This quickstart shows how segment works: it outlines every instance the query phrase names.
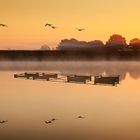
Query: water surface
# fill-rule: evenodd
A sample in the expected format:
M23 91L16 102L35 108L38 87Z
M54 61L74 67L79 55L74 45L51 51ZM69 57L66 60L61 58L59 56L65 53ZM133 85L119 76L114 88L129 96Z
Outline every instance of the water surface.
M8 122L4 124L0 124L0 139L5 140L71 140L140 140L140 134L140 85L139 87L140 79L140 64L136 62L116 62L112 63L108 62L96 63L91 62L61 63L63 62L55 63L35 62L30 64L26 62L19 63L1 62L0 70L0 120L8 120ZM13 74L25 72L26 71L38 71L57 72L61 74L65 74L69 73L74 74L89 74L96 75L101 74L114 75L116 74L121 76L121 83L117 86L104 86L88 84L80 84L61 82L53 81L49 81L18 79L14 79ZM52 118L57 118L58 120L53 123L48 125L44 123L44 120L48 120ZM85 119L77 119L75 118L80 115L85 116Z

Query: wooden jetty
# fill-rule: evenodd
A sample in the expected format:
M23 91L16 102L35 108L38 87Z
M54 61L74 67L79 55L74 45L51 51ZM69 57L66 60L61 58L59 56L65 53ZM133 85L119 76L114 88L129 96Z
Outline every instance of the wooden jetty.
M34 81L36 79L44 79L48 81L51 79L57 79L58 78L58 74L52 74L54 73L50 74L42 73L34 77Z
M36 79L34 78L39 76L39 75L38 71L37 73L28 73L26 72L22 74L14 74L14 78L24 78L31 79L29 78Z
M95 75L94 80L93 82L92 77L90 74L89 76L85 75L65 75L65 78L63 79L60 77L59 76L57 73L47 73L31 72L26 72L22 74L14 74L14 77L17 78L23 78L36 80L40 79L49 81L50 80L59 80L64 81L66 80L68 82L83 83L86 84L88 82L93 85L94 83L94 85L99 84L105 84L116 86L114 85L119 84L119 75L115 76L96 76Z
M97 84L110 84L114 86L117 84L119 84L119 76L95 76L94 84L96 85Z
M38 72L34 73L26 73L25 71L25 77L28 79L32 78L33 79L34 79L39 76L39 73Z
M26 78L25 74L14 74L14 78Z
M32 73L28 73L26 72L22 74L14 74L14 78L25 78L30 79L30 78L34 80L39 79L46 79L44 80L57 79L58 78L58 74L55 74L51 73L53 74L39 73L40 72Z
M67 82L81 82L86 84L87 81L91 81L92 80L92 76L78 75L68 75L67 78Z

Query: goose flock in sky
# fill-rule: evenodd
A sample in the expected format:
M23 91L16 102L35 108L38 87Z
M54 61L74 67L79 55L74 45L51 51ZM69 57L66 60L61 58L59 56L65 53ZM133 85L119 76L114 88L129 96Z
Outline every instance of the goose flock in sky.
M44 121L46 124L50 124L59 119L54 118L50 119L52 120ZM8 120L2 120L1 119L0 124L3 124L8 122ZM85 117L80 115L81 116L79 116L75 119L84 119Z
M45 26L45 27L49 27L53 29L56 29L57 27L50 23L46 23ZM76 28L76 30L80 32L86 29L82 28Z
M47 24L46 22L45 27L49 27L53 29L54 29L58 28L52 24L48 23ZM76 28L76 30L80 32L86 29L80 28ZM2 24L1 22L0 27L7 27L7 28L9 27L5 24Z
M52 118L51 120L45 121L43 121L47 124L50 124L59 119ZM85 117L80 115L81 116L79 116L75 119L85 119Z

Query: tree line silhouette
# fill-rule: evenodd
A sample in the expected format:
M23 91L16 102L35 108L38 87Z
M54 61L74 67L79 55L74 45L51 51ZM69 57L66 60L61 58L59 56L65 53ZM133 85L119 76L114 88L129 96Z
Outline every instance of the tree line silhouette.
M40 50L1 50L0 53L0 60L11 60L15 61L20 60L35 60L39 61L48 60L86 60L90 61L97 60L140 60L140 39L136 38L130 40L129 44L126 43L126 39L122 36L117 34L113 34L108 40L105 44L100 40L88 41L90 42L83 41L79 41L75 39L69 39L71 40L66 39L62 40L61 41L58 46L55 50L50 50L48 46L42 46Z
M114 50L120 50L118 51L122 50L127 51L133 50L137 49L136 50L140 49L140 39L136 38L135 38L131 40L130 41L128 45L126 42L126 41L125 37L122 36L118 34L113 34L108 40L105 44L100 40L88 41L90 42L83 41L79 41L73 38L69 40L67 39L62 40L58 46L57 49L60 50L86 50L90 49L90 50L94 49L92 50L100 49L104 49L105 46L107 49Z

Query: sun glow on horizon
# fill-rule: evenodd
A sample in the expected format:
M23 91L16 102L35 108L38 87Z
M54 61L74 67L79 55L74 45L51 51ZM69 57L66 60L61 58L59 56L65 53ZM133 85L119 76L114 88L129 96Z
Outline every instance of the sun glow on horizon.
M47 44L51 47L56 47L59 42L63 39L68 38L68 39L72 38L76 38L78 40L82 40L89 41L98 39L103 41L105 43L109 39L110 35L115 33L120 34L126 38L128 43L131 38L140 38L140 14L139 16L140 10L139 8L140 4L140 0L93 0L95 1L89 0L78 0L74 1L74 0L69 1L61 0L11 0L1 0L0 10L1 9L0 15L1 19L0 22L8 25L8 28L0 28L0 49L4 47L13 47L15 46L20 49L20 47L27 48L40 48L40 45ZM56 29L52 29L44 26L46 23L50 23L57 27ZM76 28L84 28L85 30L81 32L77 32Z

